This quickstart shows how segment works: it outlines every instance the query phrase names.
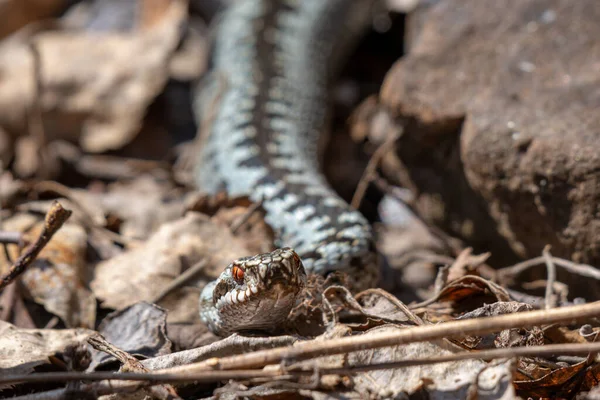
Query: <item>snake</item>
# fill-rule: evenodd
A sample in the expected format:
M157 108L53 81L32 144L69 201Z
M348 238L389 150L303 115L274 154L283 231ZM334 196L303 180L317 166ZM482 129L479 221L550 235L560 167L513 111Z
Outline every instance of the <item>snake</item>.
M366 218L341 198L328 183L320 168L323 144L329 120L329 97L332 82L349 53L372 21L375 0L236 0L218 18L211 47L209 71L194 93L194 111L199 129L200 147L194 173L196 186L204 193L215 194L225 191L229 196L246 196L263 206L266 221L275 231L277 249L272 252L240 258L228 265L218 278L204 287L200 296L200 318L212 332L222 336L245 331L273 331L282 326L306 283L308 274L326 275L338 271L347 273L356 281L368 287L376 282L378 269L372 229Z

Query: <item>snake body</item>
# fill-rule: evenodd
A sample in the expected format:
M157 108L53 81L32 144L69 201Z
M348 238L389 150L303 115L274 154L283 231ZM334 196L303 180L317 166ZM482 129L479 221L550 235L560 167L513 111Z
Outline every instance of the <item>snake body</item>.
M212 50L211 72L195 98L195 110L202 137L202 150L196 170L197 185L203 192L214 193L225 190L232 196L244 195L261 202L266 212L266 220L277 233L277 245L291 248L239 260L228 266L218 280L206 286L200 298L201 317L215 333L224 334L247 329L268 329L283 321L305 279L305 272L323 274L333 271L349 271L366 281L375 267L372 235L368 222L358 211L354 210L333 191L319 169L319 140L326 129L329 85L345 55L371 20L373 0L238 0L229 7L219 21Z

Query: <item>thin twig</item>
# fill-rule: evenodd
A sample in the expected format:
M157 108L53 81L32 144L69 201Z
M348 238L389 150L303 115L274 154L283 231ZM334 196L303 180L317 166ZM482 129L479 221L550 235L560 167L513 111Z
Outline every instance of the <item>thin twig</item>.
M386 155L388 151L392 150L396 141L399 138L396 136L391 136L378 147L371 157L359 182L351 202L351 206L355 209L359 208L363 198L369 185L376 175L376 170L382 158Z
M542 253L545 260L546 265L547 269L547 278L545 294L545 308L548 309L556 307L556 296L553 291L554 283L556 279L556 268L552 260L552 257L550 253L550 246L546 245Z
M576 263L568 260L556 257L551 257L552 262L557 266L561 267L568 271L581 276L600 280L600 271L599 269L589 265ZM498 270L498 279L504 279L518 275L528 269L546 262L544 256L539 256Z
M174 373L169 369L145 373L81 372L54 372L7 376L0 377L0 385L11 385L23 383L66 382L83 380L92 381L131 381L155 383L179 383L198 382L207 383L233 379L239 380L257 378L304 376L314 374L314 368L304 365L302 366L289 366L285 368L274 368L255 370L237 370L217 371L213 370L203 371ZM573 343L520 347L491 349L479 351L462 352L425 358L409 359L381 363L349 365L344 367L325 368L319 367L320 375L349 375L354 373L435 364L473 359L486 360L504 359L529 356L546 357L557 355L586 355L600 351L600 342ZM116 390L120 386L112 384Z
M174 290L180 287L195 276L200 272L206 267L208 263L208 259L205 258L201 260L185 271L185 272L169 283L170 284L160 292L152 299L148 301L155 304L162 300L166 296Z
M38 238L31 245L27 247L23 253L13 264L8 272L4 276L0 277L0 290L1 290L16 279L16 277L23 273L26 269L35 259L40 252L58 230L71 215L71 211L64 209L59 202L54 201L46 215L43 229Z
M101 334L96 334L88 338L88 343L93 346L96 350L104 352L111 355L121 362L122 368L125 372L131 372L145 374L150 372L140 361L130 354L108 342ZM173 386L169 384L162 383L161 385L151 387L150 391L154 398L181 400Z
M595 279L600 280L600 270L596 267L585 264L581 264L573 262L572 261L560 258L552 257L552 261L557 265L563 268L568 271L581 276Z
M427 325L407 328L400 331L339 338L328 341L313 341L298 343L293 347L285 347L265 350L239 355L220 358L214 358L182 367L177 367L170 372L178 372L177 368L182 368L187 372L206 370L215 370L259 368L291 359L298 361L329 355L344 354L349 352L393 346L397 345L470 335L479 335L492 333L511 328L525 328L540 325L581 320L600 317L600 301L588 304L526 312L482 318L452 321L435 325Z

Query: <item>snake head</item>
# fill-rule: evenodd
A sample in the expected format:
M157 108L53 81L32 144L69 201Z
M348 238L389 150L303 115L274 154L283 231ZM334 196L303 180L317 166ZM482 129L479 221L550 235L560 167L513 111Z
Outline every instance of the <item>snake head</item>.
M200 300L201 319L206 323L215 334L223 335L240 331L274 331L282 326L292 308L296 303L296 298L306 283L306 273L301 260L297 253L290 248L281 248L269 253L260 254L255 256L240 258L232 263L223 271L218 279L204 288Z

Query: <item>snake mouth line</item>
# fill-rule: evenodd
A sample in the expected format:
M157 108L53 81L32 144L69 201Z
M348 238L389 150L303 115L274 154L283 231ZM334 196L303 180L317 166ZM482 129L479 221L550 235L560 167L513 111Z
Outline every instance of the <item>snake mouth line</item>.
M252 295L256 295L260 292L259 288L255 286L250 286L244 290L234 289L220 297L216 302L215 307L220 310L222 308L236 304L244 303L250 299L251 299Z

